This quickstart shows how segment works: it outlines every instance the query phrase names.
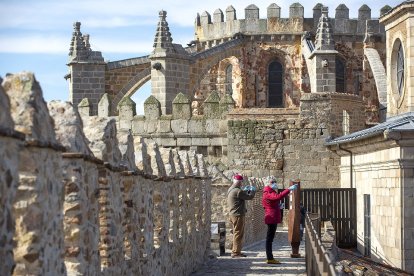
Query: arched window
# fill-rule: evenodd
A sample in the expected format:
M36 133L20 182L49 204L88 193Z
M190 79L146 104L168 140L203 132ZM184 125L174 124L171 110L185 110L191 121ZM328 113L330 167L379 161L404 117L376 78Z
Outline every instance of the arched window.
M269 79L268 96L268 107L283 107L283 68L280 62L275 61L271 63L270 62L268 70L269 74L268 81Z
M403 89L404 81L404 56L402 44L400 42L397 54L397 71L396 69L397 84L398 92L401 97Z
M226 94L232 95L232 76L232 65L230 64L226 67L225 76L225 90Z
M341 59L337 58L336 59L336 92L341 92L341 93L345 92L345 67L344 63Z

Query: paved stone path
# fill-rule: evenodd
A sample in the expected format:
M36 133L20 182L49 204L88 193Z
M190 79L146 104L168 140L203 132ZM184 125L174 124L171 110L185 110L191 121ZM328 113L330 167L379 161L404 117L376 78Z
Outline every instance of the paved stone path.
M230 253L226 251L226 256L220 256L210 260L200 269L192 274L192 276L209 275L220 275L224 276L229 275L244 275L248 276L265 275L306 275L305 260L304 258L290 258L291 248L287 239L287 229L278 229L273 244L273 254L275 258L282 262L282 264L276 265L270 265L265 263L266 259L265 250L265 240L256 243L250 246L243 248L243 252L248 256L245 258L231 258ZM303 257L305 254L304 242L301 242L300 253Z

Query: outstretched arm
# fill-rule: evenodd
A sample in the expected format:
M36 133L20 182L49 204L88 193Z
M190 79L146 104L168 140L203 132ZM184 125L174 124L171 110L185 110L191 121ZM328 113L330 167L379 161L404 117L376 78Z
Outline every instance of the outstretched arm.
M250 191L250 193L248 189L247 191L240 190L238 194L238 197L241 199L246 200L250 200L254 198L256 192L254 191Z
M280 200L287 196L288 195L290 191L289 189L286 189L284 190L280 193L268 193L268 196L267 194L266 199L274 201L272 200Z

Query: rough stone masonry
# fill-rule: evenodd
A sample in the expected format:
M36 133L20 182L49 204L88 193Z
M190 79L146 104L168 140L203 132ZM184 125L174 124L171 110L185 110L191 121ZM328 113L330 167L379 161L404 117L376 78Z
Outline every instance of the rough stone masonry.
M47 104L43 99L41 89L33 74L24 72L7 76L0 87L0 143L1 163L0 172L1 188L0 199L1 275L164 275L168 273L186 276L202 263L209 252L210 236L210 183L202 156L192 151L160 150L156 144L147 145L140 139L135 139L130 133L118 131L115 120L93 116L83 119L70 103L54 101Z

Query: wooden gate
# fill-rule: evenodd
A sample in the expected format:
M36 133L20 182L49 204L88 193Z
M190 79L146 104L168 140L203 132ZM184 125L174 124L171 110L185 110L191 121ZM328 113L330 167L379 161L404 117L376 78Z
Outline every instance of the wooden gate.
M355 247L357 243L356 205L356 188L322 188L320 189L301 189L301 202L307 212L316 213L320 214L321 221L331 221L335 229L337 244L340 247ZM285 199L285 208L288 208L289 200L287 196Z

